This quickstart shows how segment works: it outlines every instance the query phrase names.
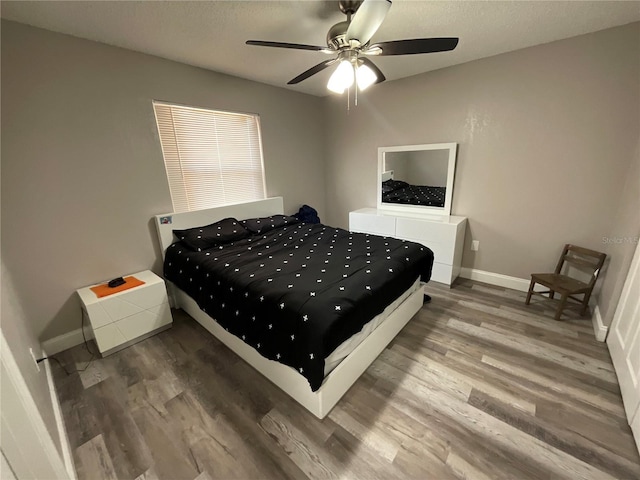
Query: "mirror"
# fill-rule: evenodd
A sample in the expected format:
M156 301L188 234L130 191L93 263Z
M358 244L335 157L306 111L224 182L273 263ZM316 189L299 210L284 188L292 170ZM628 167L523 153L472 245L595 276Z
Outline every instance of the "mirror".
M390 210L429 214L450 215L457 148L457 143L443 143L439 144L410 145L378 148L378 208Z

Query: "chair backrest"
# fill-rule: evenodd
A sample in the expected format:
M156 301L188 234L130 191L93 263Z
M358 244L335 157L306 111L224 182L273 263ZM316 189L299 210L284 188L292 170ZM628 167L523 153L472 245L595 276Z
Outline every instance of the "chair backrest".
M559 275L566 263L580 270L589 272L590 278L588 283L590 288L593 288L602 268L606 258L606 254L585 248L569 244L566 244L564 247L556 268L555 273Z

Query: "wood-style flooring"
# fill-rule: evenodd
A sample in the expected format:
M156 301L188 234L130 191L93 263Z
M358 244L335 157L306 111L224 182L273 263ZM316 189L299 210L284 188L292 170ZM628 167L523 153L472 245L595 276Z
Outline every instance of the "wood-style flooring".
M640 479L640 459L624 415L617 379L605 344L595 341L590 320L569 312L568 321L553 321L554 302L537 296L527 308L522 293L464 280L450 289L434 284L428 285L434 301L424 306L322 422L318 420L236 356L182 311L175 311L173 328L106 358L94 360L85 371L68 375L54 362L55 378L79 479L298 479L313 478L380 479ZM70 369L83 367L89 356L83 345L59 354L57 358Z

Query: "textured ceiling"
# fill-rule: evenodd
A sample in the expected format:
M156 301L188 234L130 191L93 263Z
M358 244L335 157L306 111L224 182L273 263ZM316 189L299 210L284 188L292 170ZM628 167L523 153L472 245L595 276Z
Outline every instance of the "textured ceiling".
M287 86L286 81L327 58L323 53L247 46L244 40L253 39L324 45L327 31L333 24L346 19L334 1L214 1L210 2L172 1L67 1L3 1L0 5L2 18L158 56L228 74L319 96L327 95L326 84L331 68L297 85ZM378 57L374 60L389 81L469 61L640 20L640 1L602 1L592 2L570 1L429 1L395 0L385 20L371 42L423 37L458 36L461 42L454 52L396 57Z

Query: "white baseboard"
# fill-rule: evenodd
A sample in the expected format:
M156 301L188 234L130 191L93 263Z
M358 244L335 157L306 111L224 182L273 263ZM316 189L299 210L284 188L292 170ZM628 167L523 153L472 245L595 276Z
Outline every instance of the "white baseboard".
M606 339L608 331L608 327L603 324L602 318L597 304L592 305L593 314L592 318L592 322L596 339L601 342L604 342Z
M514 277L496 273L463 267L460 274L461 277L493 285L511 289L523 292L527 292L529 288L530 280ZM597 304L593 303L593 296L590 303L593 313L592 321L596 340L604 342L609 328L603 324L601 315ZM541 291L546 290L546 286L536 285L533 291Z
M530 280L509 276L501 274L474 269L470 268L462 267L460 275L463 278L474 280L519 291L527 292L529 288ZM535 291L540 291L544 290L544 287L536 284Z
M49 387L54 415L59 436L59 439L62 451L62 458L69 477L68 478L72 480L77 480L77 477L72 452L63 417L61 407L54 382L49 359L42 363L44 363L48 386ZM42 353L43 357L47 355L45 350L43 349Z
M84 337L83 339L82 329L80 328L42 342L42 347L46 353L47 356L50 356L84 343ZM93 332L89 326L85 326L84 328L86 340L93 339Z

